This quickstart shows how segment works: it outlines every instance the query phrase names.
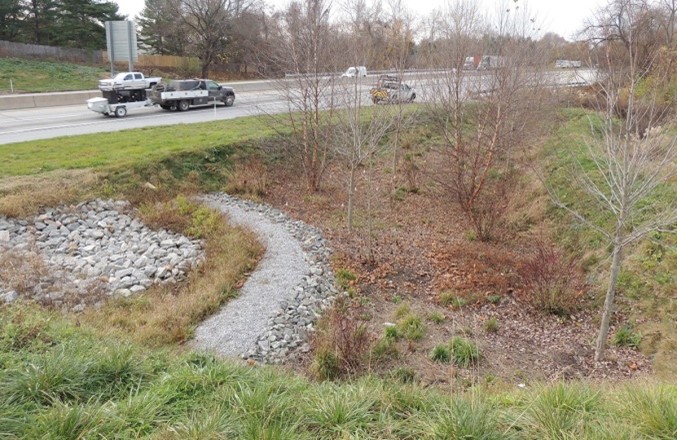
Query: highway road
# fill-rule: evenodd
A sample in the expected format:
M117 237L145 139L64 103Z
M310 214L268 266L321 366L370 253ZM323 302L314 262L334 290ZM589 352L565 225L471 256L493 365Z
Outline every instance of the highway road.
M214 107L190 109L186 112L169 112L156 107L152 107L130 110L125 118L109 118L89 110L86 105L51 107L0 111L0 145L18 142L102 132L113 133L128 129L186 123L206 122L254 115L279 113L287 110L286 100L275 87L273 82L261 81L244 83L240 88L235 83L236 97L235 105L231 107L218 106ZM548 73L549 82L560 84L568 84L592 81L595 72L582 69L574 71L557 71ZM425 101L430 90L430 83L436 81L432 75L420 76L405 75L405 80L416 88L417 101ZM375 80L373 76L361 80L359 92L363 98L363 102L368 103L368 90ZM469 75L467 80L481 83L481 75ZM342 81L352 81L350 78Z
M102 132L117 132L128 129L185 123L205 122L261 114L265 112L278 113L285 110L284 102L275 90L238 93L234 107L226 107L222 105L191 109L185 112L171 112L163 110L156 106L131 110L125 118L107 117L89 110L86 105L51 107L0 111L0 145L25 141Z

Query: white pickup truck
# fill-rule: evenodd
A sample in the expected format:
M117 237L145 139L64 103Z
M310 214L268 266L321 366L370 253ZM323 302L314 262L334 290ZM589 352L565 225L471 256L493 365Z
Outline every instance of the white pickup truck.
M148 89L161 82L162 77L145 77L143 73L139 72L121 72L111 79L99 80L99 89L103 91L124 90L131 90Z

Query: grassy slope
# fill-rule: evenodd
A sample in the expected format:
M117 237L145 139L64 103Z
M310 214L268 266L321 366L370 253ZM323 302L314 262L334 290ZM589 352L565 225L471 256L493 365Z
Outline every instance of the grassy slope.
M673 379L677 373L677 337L674 326L677 319L677 299L674 295L677 287L677 234L656 233L626 249L624 268L619 277L618 301L628 316L633 330L644 336L641 347L645 353L654 358L654 366L659 376ZM583 147L590 132L590 113L575 109L564 111L565 121L554 137L546 153L551 164L549 178L549 183L572 201L572 206L596 224L610 231L614 222L608 212L599 209L596 203L572 183L569 171L574 163L574 155L578 156L587 172L592 169L593 164L584 160L587 150ZM553 209L550 214L560 226L560 240L571 252L580 256L584 265L599 288L599 296L603 297L609 263L609 258L603 237L592 229L583 227L561 211ZM658 187L651 200L655 205L665 207L677 200L677 184L671 182Z
M167 158L188 152L202 151L236 143L241 144L251 140L273 135L266 118L253 117L194 124L185 124L129 130L114 134L106 133L58 138L0 146L0 179L5 177L37 174L58 169L81 169L86 168L97 170L116 168L121 169L155 163Z
M0 58L0 93L11 93L10 79L13 83L14 93L47 92L82 90L89 90L96 89L98 80L107 76L107 72L104 68L88 66L64 62L28 60L12 58Z
M176 356L164 351L142 349L126 341L96 338L81 327L74 327L58 317L24 306L0 309L0 431L8 438L290 439L381 438L434 439L476 438L489 439L523 438L554 439L568 438L607 439L640 438L673 439L677 433L677 386L638 382L619 386L599 386L574 383L487 393L475 389L465 394L449 394L412 385L367 378L346 384L314 383L267 368L250 368L214 359L210 356L192 353Z

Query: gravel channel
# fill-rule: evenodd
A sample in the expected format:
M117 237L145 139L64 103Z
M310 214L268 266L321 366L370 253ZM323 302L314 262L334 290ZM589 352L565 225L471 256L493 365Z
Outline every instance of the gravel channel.
M327 308L338 293L334 287L334 278L329 265L330 250L319 230L302 222L291 219L285 213L265 205L239 199L220 193L203 197L202 201L225 214L231 222L253 230L266 248L263 258L241 289L238 298L229 302L217 313L198 326L193 344L195 348L212 351L222 356L252 359L267 363L283 363L294 352L305 352L309 350L307 339L322 311Z

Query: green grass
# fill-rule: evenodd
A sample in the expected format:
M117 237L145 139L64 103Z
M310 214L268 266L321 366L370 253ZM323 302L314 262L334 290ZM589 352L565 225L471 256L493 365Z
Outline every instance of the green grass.
M613 342L616 346L638 348L641 342L642 338L642 333L634 332L632 326L627 325L618 329L613 336Z
M480 357L479 349L475 343L465 338L456 336L448 344L453 362L462 367L468 367L478 362Z
M216 359L210 355L187 352L178 355L168 351L143 348L120 338L97 337L83 325L76 327L59 317L24 304L0 307L0 430L6 438L26 438L273 439L334 439L338 438L421 439L563 439L643 438L672 439L677 433L677 385L635 381L622 385L585 385L573 382L494 392L479 389L453 393L417 385L413 370L393 372L391 381L369 377L347 383L311 382L301 377L264 367L252 367Z
M440 363L449 363L451 359L451 351L448 345L442 344L434 347L431 353L430 357L432 361Z
M11 176L34 175L50 171L65 169L119 170L123 171L132 167L143 168L183 154L199 152L208 157L213 150L220 150L231 145L242 145L255 140L273 136L275 132L270 127L270 120L262 117L248 117L229 120L195 124L184 124L128 130L117 132L113 135L106 133L66 137L19 143L0 146L0 179ZM183 167L190 167L191 163L186 163Z
M397 327L399 331L399 334L403 335L407 340L414 341L420 341L424 337L426 333L426 329L425 325L422 320L418 315L410 314L405 316L398 322Z
M11 93L10 79L13 83L14 93L72 91L77 90L91 90L97 88L99 79L107 77L108 73L104 67L95 67L58 61L44 61L10 58L0 58L0 92Z

